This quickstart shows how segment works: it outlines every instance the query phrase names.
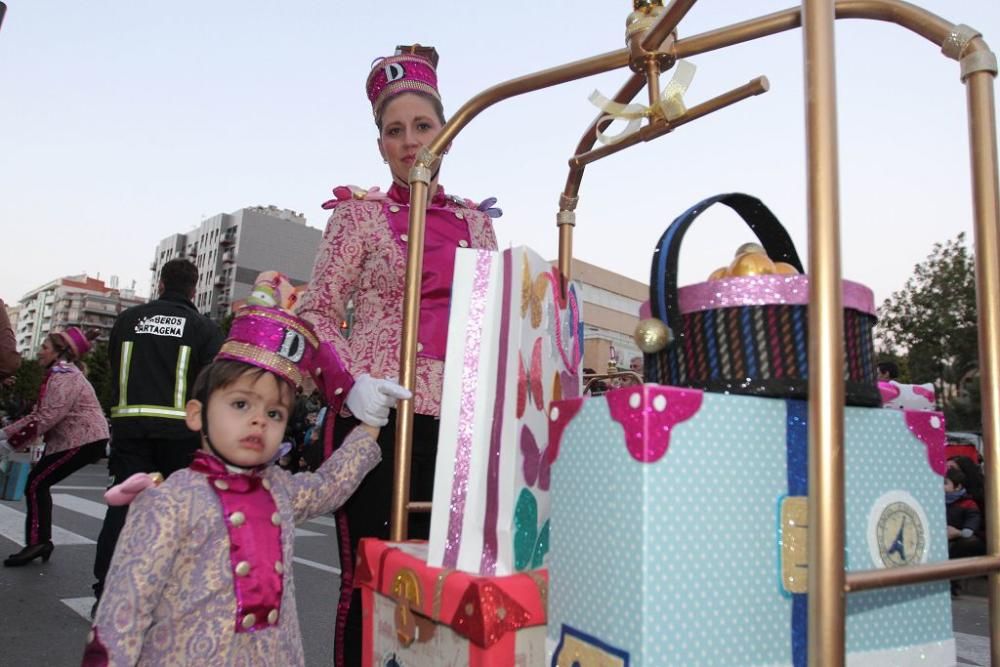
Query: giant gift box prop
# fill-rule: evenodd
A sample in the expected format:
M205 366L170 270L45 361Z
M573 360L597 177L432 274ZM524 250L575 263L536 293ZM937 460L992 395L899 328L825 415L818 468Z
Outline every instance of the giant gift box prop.
M549 568L552 584L549 612L549 642L558 644L553 667L623 665L628 667L806 665L807 617L805 541L808 491L807 404L803 401L705 393L699 390L647 384L581 400L553 403L551 446L558 448L552 474L552 551ZM845 408L846 568L855 571L918 562L948 559L942 479L945 468L943 419L934 412ZM849 594L846 624L848 665L954 665L955 657L948 583L939 582Z
M545 663L545 615L548 584L545 570L502 577L481 577L458 571L431 567L426 564L426 542L392 543L366 538L360 541L356 582L362 589L363 613L363 665L407 667L529 667Z
M551 450L548 446L547 408L551 400L581 395L582 331L577 285L569 283L564 297L557 269L528 248L520 247L500 252L470 249L457 251L445 370L428 564L488 575L503 575L543 566L548 548Z

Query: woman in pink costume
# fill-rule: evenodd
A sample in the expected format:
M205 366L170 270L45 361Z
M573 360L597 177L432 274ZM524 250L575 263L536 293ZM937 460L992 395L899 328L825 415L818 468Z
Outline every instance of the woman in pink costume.
M148 479L132 504L112 561L107 583L86 648L83 665L304 665L304 659L294 595L293 548L296 524L338 508L380 459L376 428L365 424L350 432L341 448L315 473L292 475L274 465L294 402L295 389L310 372L334 404L351 393L351 380L330 347L320 344L308 323L280 308L252 305L241 308L215 361L201 372L186 408L188 427L201 433L202 447L192 464L156 486ZM375 416L387 414L390 404L410 394L396 385L385 385L380 406L373 406ZM134 493L137 480L130 478L107 496L119 502L122 492Z
M420 150L437 136L445 122L437 81L437 55L433 47L399 47L395 55L377 60L368 76L366 89L379 133L378 148L393 180L387 192L344 185L333 190L336 198L323 205L332 210L300 313L314 324L321 339L332 343L360 385L363 377L398 378L409 211L408 174ZM479 204L444 193L435 171L428 191L415 384L411 494L415 500L431 500L455 251L459 248L497 248L491 218L500 212L489 208L495 199ZM352 590L356 546L361 537L388 538L393 469L395 414L393 410L379 437L383 460L337 516L343 574L336 630L335 661L338 666L360 664L361 638L360 594ZM334 445L367 412L362 401L346 405L352 414L327 421L326 446ZM430 526L427 515L416 515L411 522L409 537L426 537ZM353 300L353 326L347 338L340 325L348 319L348 298Z
M109 435L108 423L92 386L84 374L85 368L82 359L90 349L97 332L85 333L74 326L63 331L51 333L43 342L37 357L46 371L35 407L31 413L0 431L0 453L23 449L40 437L45 439L44 455L31 469L25 488L26 511L25 548L4 560L4 567L22 566L39 557L46 563L54 550L51 540L52 524L52 506L51 487L83 467L98 460L104 454Z

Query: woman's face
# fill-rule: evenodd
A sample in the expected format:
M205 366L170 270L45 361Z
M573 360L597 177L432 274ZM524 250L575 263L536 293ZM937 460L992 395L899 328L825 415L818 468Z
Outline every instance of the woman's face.
M436 111L430 100L418 95L405 93L397 96L387 103L382 113L382 129L378 144L381 155L388 163L393 177L405 183L408 179L408 174L420 149L432 141L440 131L442 127Z
M53 346L49 338L47 336L42 344L40 349L37 355L38 359L42 366L46 368L56 361L58 357L58 353Z

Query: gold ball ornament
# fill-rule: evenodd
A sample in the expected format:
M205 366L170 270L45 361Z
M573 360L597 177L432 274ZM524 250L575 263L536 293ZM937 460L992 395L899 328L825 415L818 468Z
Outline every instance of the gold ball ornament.
M708 281L715 281L723 279L729 277L729 268L726 266L715 269L708 277Z
M766 254L765 250L759 243L751 242L740 245L735 253L734 257L738 257L743 254L748 253L755 253Z
M731 276L753 276L771 274L775 272L774 264L766 254L760 253L745 253L736 257L730 265L729 269Z
M646 354L652 354L660 351L666 347L672 339L672 333L669 327L663 322L656 318L648 318L640 321L637 326L633 335L635 341L640 350Z
M775 273L785 275L798 275L799 271L792 265L788 263L784 262L774 262L775 269Z

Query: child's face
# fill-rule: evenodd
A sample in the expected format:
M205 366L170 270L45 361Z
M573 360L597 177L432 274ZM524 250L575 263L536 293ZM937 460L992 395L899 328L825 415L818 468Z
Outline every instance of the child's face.
M285 432L293 394L290 387L271 373L245 373L231 384L215 391L209 396L207 410L209 438L216 449L233 464L244 467L251 467L266 464L275 457ZM188 426L195 430L201 430L200 408L193 421L189 408Z
M956 488L952 480L946 477L944 480L944 490L946 493L955 492Z

